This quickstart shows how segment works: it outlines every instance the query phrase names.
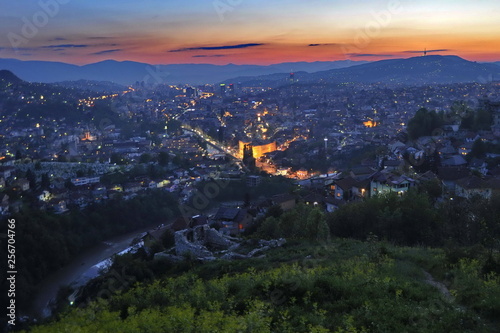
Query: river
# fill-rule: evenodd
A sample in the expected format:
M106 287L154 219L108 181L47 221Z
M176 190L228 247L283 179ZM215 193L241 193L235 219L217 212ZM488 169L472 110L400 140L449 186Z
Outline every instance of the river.
M132 241L146 232L155 229L151 226L123 235L114 237L99 244L85 251L80 255L72 260L72 263L62 268L50 275L42 281L38 288L39 292L35 295L34 300L28 315L34 318L47 317L51 315L49 303L56 298L58 292L61 287L69 285L79 280L81 281L83 276L88 277L92 276L95 277L97 272L93 266L130 247Z

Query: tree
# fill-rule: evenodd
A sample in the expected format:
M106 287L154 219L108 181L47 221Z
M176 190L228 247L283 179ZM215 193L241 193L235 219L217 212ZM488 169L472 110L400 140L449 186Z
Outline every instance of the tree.
M488 130L490 129L493 122L493 118L491 112L487 111L488 110L479 109L476 113L474 119L473 130Z
M273 217L278 218L283 214L283 210L280 205L274 205L270 207L269 208L266 213L266 217L272 216Z
M266 218L260 227L258 231L260 237L269 239L278 238L283 236L283 230L281 230L279 220L276 218L271 216L271 217Z
M318 209L320 208L316 208L311 211L307 217L305 235L307 239L314 240L326 240L328 236L329 232L328 224L326 226L326 230L324 225L321 224L325 223L326 224L323 213ZM322 234L320 236L320 229ZM324 233L328 233L325 235Z
M439 180L435 179L433 180L425 181L420 185L420 189L426 193L432 200L434 203L442 194L442 186Z
M31 189L35 189L36 187L36 176L31 169L28 169L27 173L26 171L26 177L29 182L29 183Z
M167 133L171 135L180 135L182 132L182 127L181 129L182 124L180 121L173 119L167 123Z
M140 157L139 163L144 163L142 164L148 163L152 160L152 156L151 155L147 153L143 153Z
M162 172L161 168L153 164L151 164L148 166L148 170L147 170L149 177L154 178L161 177L162 173Z
M244 207L247 208L250 206L251 199L250 198L250 194L247 192L245 192L244 195Z
M468 156L478 158L482 158L486 157L486 146L484 142L480 139L476 139L478 140L475 140L472 146L471 152L468 155Z
M442 118L435 112L422 108L417 111L415 115L408 123L408 133L411 139L415 140L422 136L428 136L432 135L433 131L441 127L443 123Z
M74 188L75 186L71 180L71 179L68 178L65 182L64 184L65 188L70 189L70 190Z
M169 249L175 245L175 236L173 232L169 229L166 229L164 233L160 236L160 239L161 243L165 249Z
M41 185L42 189L46 189L50 188L51 183L50 182L50 178L48 174L49 173L43 173L41 179Z
M169 161L170 158L168 153L163 151L158 154L158 161L159 165L164 167L168 165Z
M121 154L116 153L112 153L110 157L110 163L115 164L122 164L122 159L120 155Z
M57 160L59 162L67 162L67 159L65 155L59 154Z

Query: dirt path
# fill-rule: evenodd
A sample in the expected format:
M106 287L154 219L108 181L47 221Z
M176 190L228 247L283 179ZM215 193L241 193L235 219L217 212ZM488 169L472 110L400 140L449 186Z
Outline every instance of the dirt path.
M455 300L446 286L442 283L438 281L435 281L432 275L428 272L424 270L425 279L424 282L437 288L447 301L452 302L456 301Z
M453 303L455 307L457 307L460 311L464 312L468 309L462 305L460 305L456 302L455 301L455 297L451 294L449 290L442 282L436 281L430 273L424 270L423 270L425 277L425 278L424 282L437 288L439 291L449 303Z

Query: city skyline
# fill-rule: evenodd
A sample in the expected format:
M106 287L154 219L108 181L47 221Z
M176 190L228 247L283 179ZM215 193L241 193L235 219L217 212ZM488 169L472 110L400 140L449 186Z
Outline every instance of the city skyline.
M121 61L131 60L156 64L190 63L233 64L255 64L264 65L295 61L374 60L413 57L427 50L428 54L457 55L472 61L500 61L500 23L497 18L500 12L500 3L488 0L477 2L461 0L444 4L430 1L360 1L356 4L327 0L305 1L296 0L267 2L259 0L223 0L207 1L195 0L188 3L150 0L139 3L127 0L116 2L53 0L42 0L25 3L4 3L0 17L0 58L13 58L23 60L59 61L81 65L111 59Z

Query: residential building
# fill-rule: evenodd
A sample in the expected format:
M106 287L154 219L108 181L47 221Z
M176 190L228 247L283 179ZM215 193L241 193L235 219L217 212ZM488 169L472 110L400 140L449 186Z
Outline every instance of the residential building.
M405 175L398 175L384 170L378 172L372 176L370 184L370 196L391 192L395 192L401 195L405 193L412 187L415 185L415 180Z

